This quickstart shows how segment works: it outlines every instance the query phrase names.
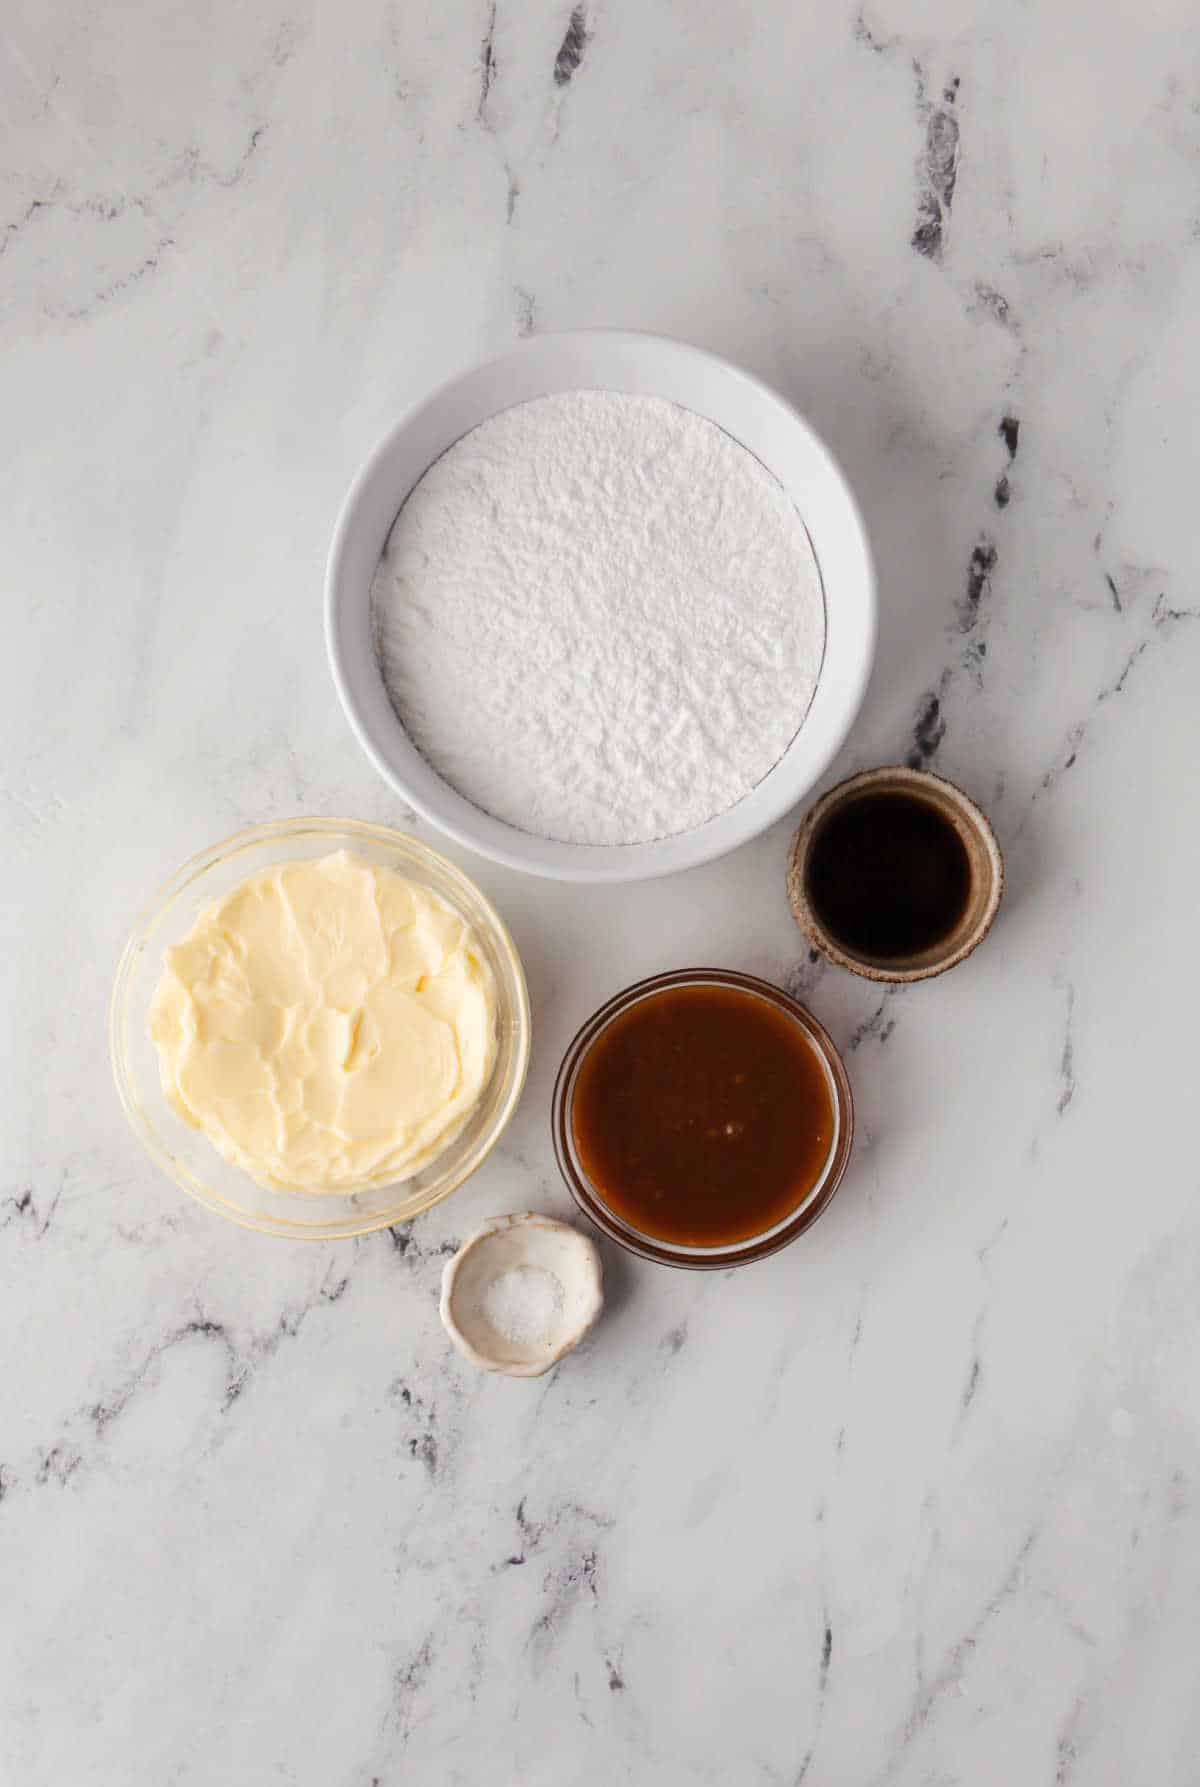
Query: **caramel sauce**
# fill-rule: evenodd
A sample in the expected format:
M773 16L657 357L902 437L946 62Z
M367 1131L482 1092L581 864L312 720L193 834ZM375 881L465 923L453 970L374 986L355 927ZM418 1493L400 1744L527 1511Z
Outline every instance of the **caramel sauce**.
M833 1098L823 1063L800 1025L767 999L739 987L699 984L667 988L646 996L614 1018L593 1041L578 1072L572 1099L572 1129L577 1158L598 1194L617 1217L647 1237L679 1245L715 1247L740 1242L767 1231L795 1210L817 1183L830 1155L835 1126Z

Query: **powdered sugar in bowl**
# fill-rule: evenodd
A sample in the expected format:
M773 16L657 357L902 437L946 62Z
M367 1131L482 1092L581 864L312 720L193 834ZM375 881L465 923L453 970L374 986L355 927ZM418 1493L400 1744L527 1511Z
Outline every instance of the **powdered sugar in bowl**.
M334 677L354 730L378 769L410 805L464 845L523 870L575 881L620 881L668 873L722 855L784 815L822 773L853 722L871 666L875 601L871 555L854 500L830 455L784 400L738 368L682 343L613 331L539 337L451 382L410 413L382 443L350 490L334 536L326 590L327 635ZM526 625L531 679L523 687L520 624ZM572 535L572 494L579 493L580 531Z

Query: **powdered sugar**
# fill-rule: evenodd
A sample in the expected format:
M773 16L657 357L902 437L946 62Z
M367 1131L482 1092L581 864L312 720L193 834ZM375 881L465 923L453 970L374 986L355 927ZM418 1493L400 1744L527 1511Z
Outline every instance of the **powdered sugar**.
M693 828L734 805L775 766L804 720L820 672L825 626L821 581L810 541L792 500L756 458L713 423L662 399L581 390L517 405L470 432L429 469L398 515L372 585L376 645L393 706L411 738L435 769L475 805L525 831L566 842L610 845L645 842Z

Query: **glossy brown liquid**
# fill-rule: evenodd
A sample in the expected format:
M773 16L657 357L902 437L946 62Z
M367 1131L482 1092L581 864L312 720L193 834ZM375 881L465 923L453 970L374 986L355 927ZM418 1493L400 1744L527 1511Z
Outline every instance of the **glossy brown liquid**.
M663 989L642 999L613 1019L592 1044L579 1070L572 1101L573 1138L580 1162L596 1190L614 1213L647 1237L690 1246L719 1246L747 1239L773 1227L799 1205L816 1184L828 1159L834 1136L834 1106L825 1068L799 1024L767 1000L740 988L703 984Z
M853 799L830 815L812 841L807 876L807 893L814 912L831 936L852 954L882 960L912 957L945 940L964 917L972 888L968 853L954 825L929 802L908 794L880 793Z

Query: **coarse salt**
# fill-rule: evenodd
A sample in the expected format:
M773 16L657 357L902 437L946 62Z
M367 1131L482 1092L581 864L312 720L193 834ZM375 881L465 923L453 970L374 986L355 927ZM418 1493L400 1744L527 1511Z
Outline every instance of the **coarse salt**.
M563 1288L558 1279L543 1268L521 1265L500 1273L488 1283L482 1295L480 1307L485 1320L502 1339L514 1345L536 1347L552 1342L563 1312Z

